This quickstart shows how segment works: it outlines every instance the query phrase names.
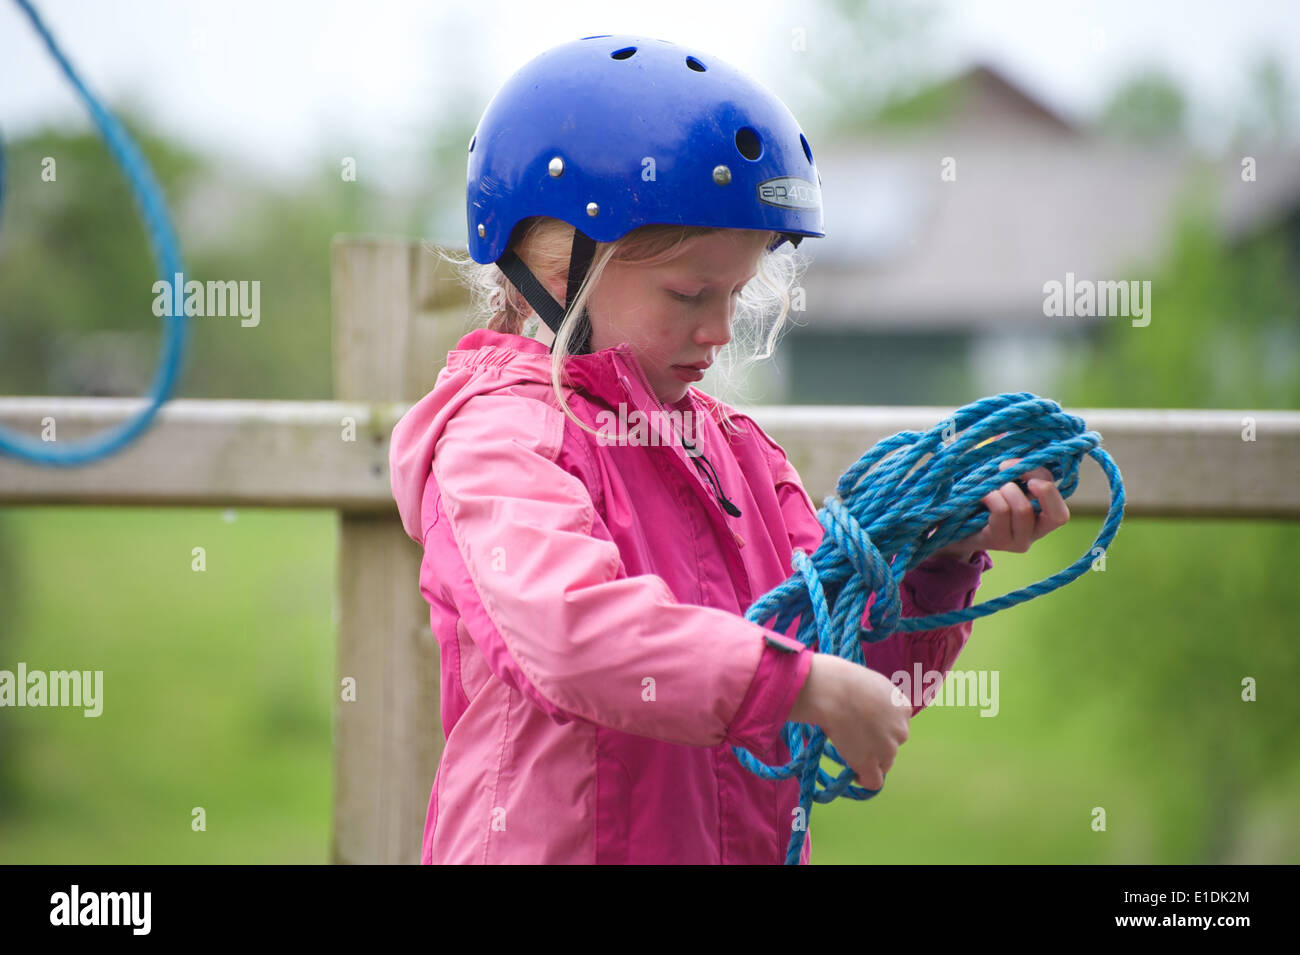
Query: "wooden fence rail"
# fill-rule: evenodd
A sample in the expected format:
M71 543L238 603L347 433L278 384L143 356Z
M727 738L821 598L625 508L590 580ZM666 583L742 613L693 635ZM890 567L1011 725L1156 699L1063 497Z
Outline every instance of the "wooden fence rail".
M0 458L0 504L246 505L328 507L351 514L396 517L387 470L390 431L411 402L174 400L163 407L152 430L127 451L87 469L50 469ZM1127 494L1127 515L1243 518L1300 517L1300 412L1091 409L1066 408L1103 436L1103 447L1121 466ZM816 503L832 492L840 473L877 441L900 430L927 430L953 412L951 407L756 406L744 409L786 449ZM0 398L0 424L38 435L46 417L55 420L59 441L82 436L127 418L144 403L138 399ZM1068 502L1073 514L1104 513L1110 499L1106 482L1097 464L1086 459L1080 469L1080 487ZM1254 421L1254 441L1243 440L1243 421Z

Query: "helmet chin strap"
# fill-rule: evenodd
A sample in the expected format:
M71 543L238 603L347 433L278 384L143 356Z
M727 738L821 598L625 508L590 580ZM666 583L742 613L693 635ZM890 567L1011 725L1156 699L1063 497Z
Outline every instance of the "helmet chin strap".
M553 354L561 324L570 311L579 289L588 272L594 254L596 242L575 227L568 272L565 306L561 307L512 249L507 249L496 263L512 284L517 288L537 314L556 335L550 348ZM592 331L586 308L577 318L570 354L586 354L589 350Z

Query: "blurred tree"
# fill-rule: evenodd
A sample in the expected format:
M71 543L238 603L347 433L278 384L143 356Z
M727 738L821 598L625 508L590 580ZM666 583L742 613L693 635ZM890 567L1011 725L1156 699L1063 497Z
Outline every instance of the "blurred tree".
M884 0L825 0L800 8L802 16L789 24L789 41L779 28L773 29L786 49L773 49L773 71L781 81L773 88L789 105L813 141L814 155L818 142L828 142L869 129L873 118L885 105L916 92L930 78L926 71L929 29L940 13L935 3L901 3Z
M44 129L6 144L7 174L3 230L0 234L0 394L142 394L149 387L160 341L160 321L152 313L155 265L129 189L96 133ZM415 219L406 200L380 194L364 180L345 181L336 160L329 160L290 189L277 189L261 181L255 173L206 159L148 132L139 121L118 111L148 158L165 193L184 254L188 279L260 282L259 322L246 328L238 316L192 317L192 346L176 396L255 398L326 398L331 394L330 241L337 232L409 231ZM46 156L53 160L54 180L42 179Z
M1176 213L1170 254L1153 270L1135 267L1125 274L1151 274L1151 324L1141 328L1119 319L1104 326L1101 334L1077 352L1061 388L1068 401L1078 406L1291 409L1300 407L1300 261L1289 237L1294 228L1284 221L1265 232L1234 247L1223 236L1207 199L1214 194L1207 178L1194 178Z
M1239 143L1261 143L1279 144L1289 139L1292 132L1292 104L1294 99L1282 61L1275 53L1262 55L1253 63L1249 71L1246 94L1239 107L1234 138Z
M1293 728L1300 723L1300 700L1287 689L1300 674L1291 640L1297 608L1291 583L1297 527L1286 522L1195 521L1150 521L1119 535L1110 550L1105 574L1054 594L1056 619L1087 620L1087 640L1032 643L1034 652L1050 687L1069 687L1070 704L1059 707L1062 718L1076 706L1096 718L1097 732L1116 732L1115 758L1136 774L1161 766L1199 781L1199 787L1182 795L1178 813L1160 821L1164 860L1215 863L1228 861L1244 828L1247 799L1299 769ZM1077 407L1221 408L1232 409L1300 408L1300 273L1285 228L1272 229L1234 248L1223 239L1205 197L1213 193L1203 182L1192 184L1177 217L1171 251L1153 272L1151 324L1143 328L1115 319L1094 344L1078 353L1061 386L1061 404ZM1258 683L1258 703L1242 702L1243 679ZM1190 842L1192 858L1175 860L1169 853ZM1152 602L1152 595L1176 595L1177 608ZM1255 454L1259 445L1242 440L1241 455Z
M0 393L37 393L46 387L60 330L84 334L115 329L138 330L149 347L157 348L159 328L151 310L155 272L147 239L128 186L97 134L49 130L6 143L5 203L0 261ZM192 183L200 171L195 157L147 134L128 118L124 122L148 157L165 192L172 197Z
M1162 71L1148 70L1126 80L1116 89L1103 111L1100 125L1103 130L1124 139L1147 141L1183 138L1187 102L1175 81Z

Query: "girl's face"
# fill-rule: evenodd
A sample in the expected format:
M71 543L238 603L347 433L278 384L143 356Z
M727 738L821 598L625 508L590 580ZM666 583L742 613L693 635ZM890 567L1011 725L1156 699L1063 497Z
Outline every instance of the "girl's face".
M687 240L671 260L649 267L610 261L589 300L588 313L592 324L591 351L596 351L626 342L630 344L658 398L667 405L681 400L699 375L680 366L712 364L718 352L731 339L731 324L738 294L755 275L768 233L754 230L724 230Z

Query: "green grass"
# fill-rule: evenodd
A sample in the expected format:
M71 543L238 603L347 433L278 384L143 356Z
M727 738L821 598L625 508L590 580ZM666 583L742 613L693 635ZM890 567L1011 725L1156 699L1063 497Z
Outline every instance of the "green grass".
M1053 594L979 620L955 670L998 670L998 714L981 718L978 707L930 707L918 714L880 795L862 802L843 799L813 809L813 859L820 863L1082 863L1087 864L1300 862L1300 749L1293 732L1299 721L1294 691L1300 672L1294 641L1300 604L1293 581L1300 525L1262 522L1129 520L1109 550L1106 572L1087 574ZM1083 517L1040 541L1025 555L996 552L976 602L1009 592L1063 569L1089 549L1099 519ZM1242 676L1259 680L1258 701L1241 701ZM1092 829L1094 806L1105 810L1105 832Z
M813 853L816 863L1073 863L1300 862L1300 755L1295 639L1300 593L1293 580L1300 525L1262 522L1127 521L1111 549L1105 573L1090 573L1055 594L978 621L956 668L999 671L999 713L981 718L978 707L931 707L919 715L880 796L865 802L841 800L812 812ZM0 863L324 863L329 853L335 648L336 524L329 511L43 508L0 511L0 668L104 670L104 713L92 719L71 708L0 709ZM977 599L982 601L1048 576L1087 551L1099 519L1079 517L1023 555L998 553ZM1258 680L1258 701L1240 701L1242 677ZM192 548L205 547L206 571L192 570ZM206 832L190 829L193 808L206 811ZM1106 810L1106 831L1092 830L1094 806Z
M15 572L17 612L0 635L0 666L13 670L20 659L31 669L101 669L104 682L102 716L88 719L75 709L5 709L5 811L0 818L0 859L8 863L325 862L328 857L331 786L331 711L335 650L334 624L335 522L330 512L237 511L48 508L0 513L0 526ZM192 570L192 548L205 548L206 571ZM206 811L206 831L190 828L195 806Z

